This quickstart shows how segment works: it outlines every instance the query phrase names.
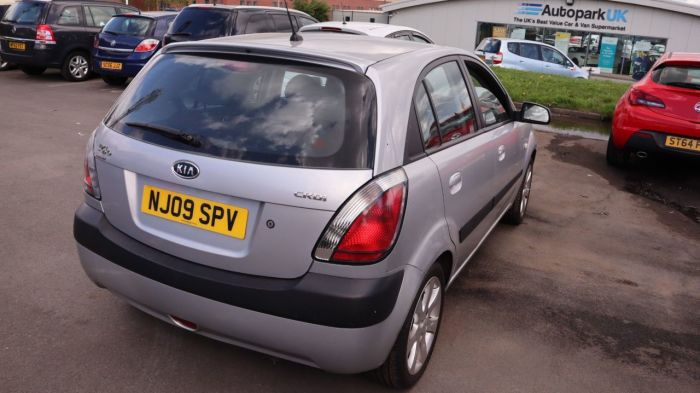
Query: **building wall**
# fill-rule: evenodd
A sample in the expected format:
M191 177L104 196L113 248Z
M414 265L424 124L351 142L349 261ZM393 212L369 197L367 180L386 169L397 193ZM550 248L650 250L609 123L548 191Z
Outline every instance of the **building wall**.
M361 22L388 23L388 14L380 12L374 11L341 10L335 10L332 12L332 16L331 20L338 21L342 21L345 19L349 18L350 21Z
M470 50L474 50L478 22L490 22L549 27L554 26L535 23L522 23L515 20L517 9L523 0L452 0L445 2L428 4L391 11L390 23L414 27L426 33L439 44L458 47ZM624 4L606 1L586 0L576 0L573 8L590 9L618 9L629 10L626 14L627 23L606 23L606 25L624 27L625 31L603 31L603 33L636 35L668 39L667 51L680 51L700 52L700 17L630 4ZM555 7L566 6L564 1L554 0L537 1ZM571 29L595 31L595 30L572 26Z

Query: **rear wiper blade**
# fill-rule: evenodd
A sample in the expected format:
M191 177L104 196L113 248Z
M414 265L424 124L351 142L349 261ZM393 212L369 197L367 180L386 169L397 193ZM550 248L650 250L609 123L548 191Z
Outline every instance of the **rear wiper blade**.
M183 131L165 126L138 122L125 122L127 126L138 128L155 132L161 135L195 147L201 146L201 141L195 136L187 133Z

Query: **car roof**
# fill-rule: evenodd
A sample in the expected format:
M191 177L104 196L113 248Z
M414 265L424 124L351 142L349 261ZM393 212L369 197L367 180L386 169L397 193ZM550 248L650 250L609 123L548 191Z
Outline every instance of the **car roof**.
M147 12L142 12L137 16L144 16L154 18L164 17L169 16L173 16L178 14L178 12L168 11L145 11Z
M186 53L211 51L253 54L257 52L262 56L281 57L301 60L322 61L328 64L339 65L364 73L371 65L392 58L410 54L420 56L419 52L426 54L431 51L447 54L469 54L459 49L443 47L410 41L396 40L363 35L335 34L309 34L303 35L303 41L291 42L289 33L264 33L222 37L200 41L193 41L169 44L162 49L163 53L182 52Z
M685 62L691 63L695 62L696 63L700 63L700 53L680 52L667 52L660 60L664 62L676 62L680 63Z
M419 30L409 27L381 23L359 22L351 22L327 21L303 26L299 31L317 31L326 28L340 29L343 32L362 35L367 35L379 37L385 37L388 35L401 31L413 31L423 34Z
M189 4L186 8L200 8L223 9L234 10L238 9L257 10L272 10L284 13L286 10L278 7L256 6L233 5L217 4L204 4L197 3L193 4ZM293 9L289 9L290 14L291 13L299 14L311 17L305 12Z

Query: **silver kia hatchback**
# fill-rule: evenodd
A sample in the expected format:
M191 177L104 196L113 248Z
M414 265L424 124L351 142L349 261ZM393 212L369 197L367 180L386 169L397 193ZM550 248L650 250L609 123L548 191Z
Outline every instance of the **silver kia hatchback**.
M156 55L124 92L90 138L85 161L85 201L75 213L74 232L83 269L95 283L156 318L205 336L336 373L359 373L374 369L379 380L391 386L408 387L415 383L426 369L441 324L444 292L499 221L517 224L523 220L529 199L536 148L531 123L548 123L549 110L527 102L518 111L492 71L474 56L459 49L365 36L307 34L302 41L290 41L288 34L261 34L169 45Z

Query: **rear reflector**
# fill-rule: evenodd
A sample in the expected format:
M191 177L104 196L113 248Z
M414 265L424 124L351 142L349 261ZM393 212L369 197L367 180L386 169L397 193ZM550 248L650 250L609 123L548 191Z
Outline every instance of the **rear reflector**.
M400 168L369 182L349 198L325 229L314 251L314 258L321 261L359 264L376 262L388 255L396 241L403 218L407 193L407 179L404 171Z
M198 326L196 323L177 317L172 315L168 315L171 320L174 324L187 330L193 332L198 330Z

